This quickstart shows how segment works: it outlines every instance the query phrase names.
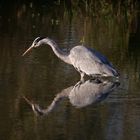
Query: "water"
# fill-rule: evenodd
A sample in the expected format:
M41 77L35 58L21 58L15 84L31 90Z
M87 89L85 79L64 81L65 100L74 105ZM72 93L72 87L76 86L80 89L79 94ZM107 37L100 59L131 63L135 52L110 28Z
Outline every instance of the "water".
M26 140L31 139L39 140L46 139L61 140L65 139L78 140L80 139L85 140L99 139L104 140L136 140L140 139L140 91L139 87L140 83L140 60L139 37L140 33L139 26L140 20L135 14L127 19L122 15L116 18L115 16L97 16L92 17L84 14L77 14L74 10L72 15L62 4L61 7L57 6L48 8L44 5L37 9L31 4L26 4L9 6L8 12L1 8L0 23L0 110L0 140L17 140L22 139ZM102 83L91 83L88 81L82 85L76 85L80 78L79 73L71 66L64 63L55 56L49 47L41 47L32 51L24 57L20 55L30 46L32 42L37 36L47 36L55 40L59 46L66 49L78 44L84 44L93 47L105 55L114 65L119 71L121 75L120 80L120 85L115 87L107 83L103 89ZM37 104L41 113L45 110L47 112L40 116L37 109L34 111L31 106ZM54 103L49 112L47 108ZM87 90L93 87L92 92ZM58 100L55 104L54 101L57 98Z

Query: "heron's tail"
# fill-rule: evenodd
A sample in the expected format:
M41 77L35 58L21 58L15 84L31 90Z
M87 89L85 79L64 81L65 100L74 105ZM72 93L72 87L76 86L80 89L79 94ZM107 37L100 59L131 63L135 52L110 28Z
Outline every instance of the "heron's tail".
M106 65L103 67L104 73L108 76L119 77L119 75L120 75L116 69L110 66Z
M112 72L115 77L119 77L120 75L118 71L116 69L112 68Z

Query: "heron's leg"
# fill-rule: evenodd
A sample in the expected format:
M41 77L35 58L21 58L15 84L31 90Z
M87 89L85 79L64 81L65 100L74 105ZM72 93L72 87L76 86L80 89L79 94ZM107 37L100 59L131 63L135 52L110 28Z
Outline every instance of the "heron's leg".
M78 87L83 83L82 81L78 81L74 86L75 87L73 88Z
M77 82L76 85L74 87L80 86L80 85L86 81L84 79L85 73L81 72L80 73L81 78L79 82L78 80L78 84Z
M83 82L84 82L84 78L85 74L86 73L80 72L81 77L80 81Z

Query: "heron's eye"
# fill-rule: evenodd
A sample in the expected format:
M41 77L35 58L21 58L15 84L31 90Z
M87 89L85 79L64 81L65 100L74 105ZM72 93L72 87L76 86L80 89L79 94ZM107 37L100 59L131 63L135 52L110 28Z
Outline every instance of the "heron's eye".
M37 44L37 42L34 42L34 46L38 45Z
M39 43L37 42L35 42L34 45L34 47L39 47Z

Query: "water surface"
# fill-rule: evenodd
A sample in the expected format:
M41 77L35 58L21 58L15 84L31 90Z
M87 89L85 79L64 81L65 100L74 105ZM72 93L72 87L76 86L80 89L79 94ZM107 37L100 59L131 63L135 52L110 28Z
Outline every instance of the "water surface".
M37 140L48 139L52 140L56 139L87 140L93 139L110 140L126 140L131 139L136 140L140 139L140 83L140 59L139 38L140 34L139 17L138 13L127 16L128 20L121 12L122 16L110 15L90 16L85 14L67 10L67 8L62 5L53 7L47 8L46 4L36 9L31 3L29 4L15 5L6 12L1 7L0 24L0 107L0 136L1 140L10 140L33 139ZM81 103L83 93L80 95L81 99L73 105L69 97L58 102L54 109L47 114L42 116L35 114L30 105L26 102L25 97L32 103L38 104L43 109L49 107L57 95L66 89L73 90L74 92L66 92L67 94L71 93L71 98L75 99L75 92L78 89L74 88L80 77L79 73L71 66L64 63L54 55L50 47L46 46L38 48L34 50L24 57L20 55L30 46L32 42L37 36L47 36L55 40L59 46L66 49L78 44L83 44L94 48L104 54L110 60L120 73L120 86L110 91L110 87L107 87L105 97L100 101L95 101L101 96L93 96L94 94L89 93L89 98L84 97L91 103L84 102L84 105L76 107ZM103 90L97 83L94 83L94 89ZM97 95L103 92L96 92Z

